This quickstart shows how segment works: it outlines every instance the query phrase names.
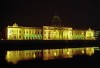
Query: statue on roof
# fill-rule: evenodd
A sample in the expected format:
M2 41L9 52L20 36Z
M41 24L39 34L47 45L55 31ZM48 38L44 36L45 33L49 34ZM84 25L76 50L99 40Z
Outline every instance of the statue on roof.
M17 23L16 25L16 21L13 25L15 27L19 25Z

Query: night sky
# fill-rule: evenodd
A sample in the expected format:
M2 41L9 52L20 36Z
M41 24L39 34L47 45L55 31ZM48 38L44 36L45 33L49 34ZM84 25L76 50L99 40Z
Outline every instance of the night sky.
M7 27L9 25L11 25L16 22L17 23L21 26L32 26L32 27L36 26L40 27L38 26L48 25L52 25L52 17L54 16L55 12L56 11L61 20L61 24L68 27L72 27L76 29L78 28L79 29L88 29L89 27L93 29L100 29L100 4L99 0L93 0L95 1L89 0L1 0L0 5L1 6L0 11L0 30L1 28L3 29Z

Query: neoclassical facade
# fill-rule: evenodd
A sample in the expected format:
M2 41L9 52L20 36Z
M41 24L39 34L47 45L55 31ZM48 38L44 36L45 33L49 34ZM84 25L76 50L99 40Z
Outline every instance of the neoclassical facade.
M19 25L15 23L15 24L12 25L14 26L8 26L7 29L7 40L42 40L42 29L37 27L29 27L17 26Z
M19 25L15 23L15 24L12 25L14 26L8 26L7 29L7 34L6 32L7 36L7 40L95 40L95 38L94 34L95 34L94 30L91 30L90 28L86 30L74 29L71 27L67 27L61 26L61 21L58 15L54 15L52 21L52 25L50 26L36 27L29 27L17 26Z
M72 28L70 27L59 27L47 26L43 26L43 40L72 40Z
M14 26L9 26L7 27L7 31L6 36L7 34L7 40L95 40L94 34L95 34L94 30L91 30L90 28L86 30L74 29L71 27L64 27L50 26L36 27L29 27L17 26L19 25L15 23L15 24L12 25Z

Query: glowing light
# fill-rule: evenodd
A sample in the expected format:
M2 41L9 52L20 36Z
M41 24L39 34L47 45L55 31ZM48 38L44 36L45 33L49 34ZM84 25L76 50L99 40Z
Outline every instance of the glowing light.
M68 51L67 54L70 54Z
M36 58L36 55L34 53L33 57Z
M56 56L57 55L55 51L54 56Z
M84 53L83 49L82 52L83 53Z

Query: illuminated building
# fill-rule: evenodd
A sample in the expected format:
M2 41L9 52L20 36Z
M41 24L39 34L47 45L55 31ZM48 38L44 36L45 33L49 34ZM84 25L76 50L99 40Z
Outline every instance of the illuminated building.
M58 28L60 27L47 26L43 26L43 40L72 40L72 28L68 27L64 27Z
M94 40L95 39L94 35L94 33L95 35L94 30L91 30L90 27L87 31L86 29L86 34L85 39L88 40Z
M34 40L32 39L37 40L41 40L42 38L42 29L41 29L37 27L27 27L17 26L19 25L15 23L15 24L12 25L14 26L8 26L7 29L7 40Z
M7 36L7 40L95 40L95 34L94 30L91 30L90 28L87 30L74 29L71 27L69 27L61 26L61 22L60 24L61 21L59 17L60 16L55 15L53 18L52 22L52 26L43 26L42 28L38 27L29 27L17 26L19 25L15 23L15 24L12 25L14 26L8 26L7 29L7 34L6 32Z

